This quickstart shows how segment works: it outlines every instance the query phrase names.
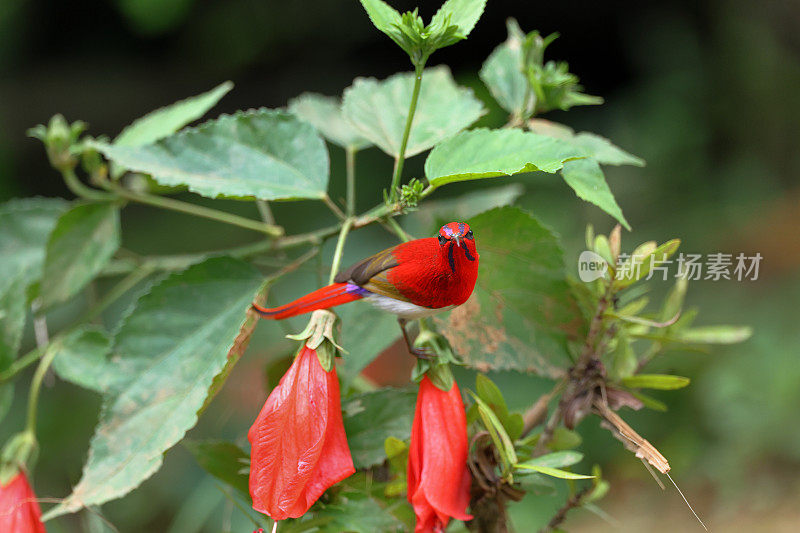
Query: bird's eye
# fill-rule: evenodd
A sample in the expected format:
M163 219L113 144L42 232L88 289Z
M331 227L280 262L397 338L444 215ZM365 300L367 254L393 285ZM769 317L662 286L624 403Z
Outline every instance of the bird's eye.
M470 230L465 234L465 238L468 239L473 239L473 232L474 231Z
M440 244L442 245L446 244L448 240L447 237L443 236L444 235L439 235L438 238Z

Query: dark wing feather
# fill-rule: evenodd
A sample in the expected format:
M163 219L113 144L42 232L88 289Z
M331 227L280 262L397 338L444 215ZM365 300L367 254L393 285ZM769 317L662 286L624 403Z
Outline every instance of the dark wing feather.
M380 252L361 261L341 272L333 279L337 283L353 283L373 293L403 301L410 301L389 281L388 276L390 270L400 264L393 253L397 246Z
M362 287L370 281L375 276L399 264L397 260L392 253L395 248L389 248L362 260L343 271L338 274L333 280L337 283L341 283L350 282Z

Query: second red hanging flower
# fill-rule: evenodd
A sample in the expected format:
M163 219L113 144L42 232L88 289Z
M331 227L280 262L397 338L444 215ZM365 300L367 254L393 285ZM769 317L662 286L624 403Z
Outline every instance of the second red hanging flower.
M468 443L467 438L466 416L459 388L454 381L448 392L439 388L425 375L420 384L411 436L408 467L408 499L416 512L416 533L444 531L451 517L461 520L473 519L466 512L470 498L471 476L467 466Z

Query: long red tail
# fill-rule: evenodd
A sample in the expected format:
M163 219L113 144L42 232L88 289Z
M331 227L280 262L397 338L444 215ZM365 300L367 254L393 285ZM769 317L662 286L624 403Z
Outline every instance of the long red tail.
M360 299L364 296L357 290L348 289L348 283L334 283L310 293L286 305L275 308L266 308L253 304L253 308L264 318L278 320L321 309L325 309Z

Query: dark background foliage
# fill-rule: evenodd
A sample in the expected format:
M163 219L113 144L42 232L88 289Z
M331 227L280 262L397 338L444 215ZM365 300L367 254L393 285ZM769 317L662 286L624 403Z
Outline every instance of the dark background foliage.
M687 303L702 307L701 323L751 323L756 335L743 345L669 358L664 369L693 377L689 390L658 395L671 409L666 413L635 413L629 420L672 461L674 474L702 513L723 529L775 530L789 525L798 495L800 375L797 301L800 296L800 179L800 3L785 0L756 3L743 0L536 3L492 0L469 40L436 53L433 64L449 64L459 82L487 95L476 74L485 57L505 38L505 17L514 16L524 30L557 31L562 35L548 50L548 58L567 60L589 93L605 97L606 105L548 114L547 118L606 135L622 147L646 159L648 166L607 169L609 183L635 232L623 238L623 249L648 239L682 238L684 252L760 253L765 257L758 282L704 282L691 284ZM358 2L330 1L179 0L47 1L3 0L0 4L0 200L33 195L70 197L59 176L50 168L39 143L24 136L25 129L58 113L90 123L89 133L114 135L135 116L231 79L237 86L216 109L222 113L250 107L278 107L305 90L337 95L357 76L383 77L408 68L406 56L370 23ZM104 510L121 531L219 531L231 515L230 506L181 447L168 453L164 469L126 499L108 504ZM691 526L690 516L674 492L660 492L639 463L588 419L583 428L587 457L601 464L614 487L604 506L624 530L673 530ZM40 415L42 447L36 480L39 495L61 495L77 480L99 405L95 395L60 382L44 392ZM175 252L248 242L252 235L208 222L136 206L127 209L122 244L139 252ZM287 345L268 342L279 334L262 326L253 347L195 433L241 439L265 397L260 371L266 355L283 356ZM517 203L534 211L565 238L570 265L578 255L587 221L606 233L612 220L594 207L576 200L558 178L524 180L528 193ZM370 206L389 182L391 163L373 148L359 157L359 206ZM276 217L291 231L317 227L318 203L302 202L275 206ZM547 386L544 380L501 374L493 376L516 408L531 402L531 391ZM518 523L539 523L552 513L552 497L534 495L515 511ZM362 245L348 245L347 260L389 244L390 234L366 230ZM51 531L70 531L100 527L89 513L78 518L55 520ZM575 517L575 531L608 531L614 527L581 510ZM342 152L332 148L333 198L343 196ZM23 416L22 386L0 437ZM421 156L409 161L406 176L421 175ZM498 108L481 121L498 126L505 120ZM479 185L467 182L436 195L457 194ZM255 206L231 202L229 208L253 215ZM440 2L425 2L420 11L427 20ZM395 8L408 10L414 3L395 1Z

